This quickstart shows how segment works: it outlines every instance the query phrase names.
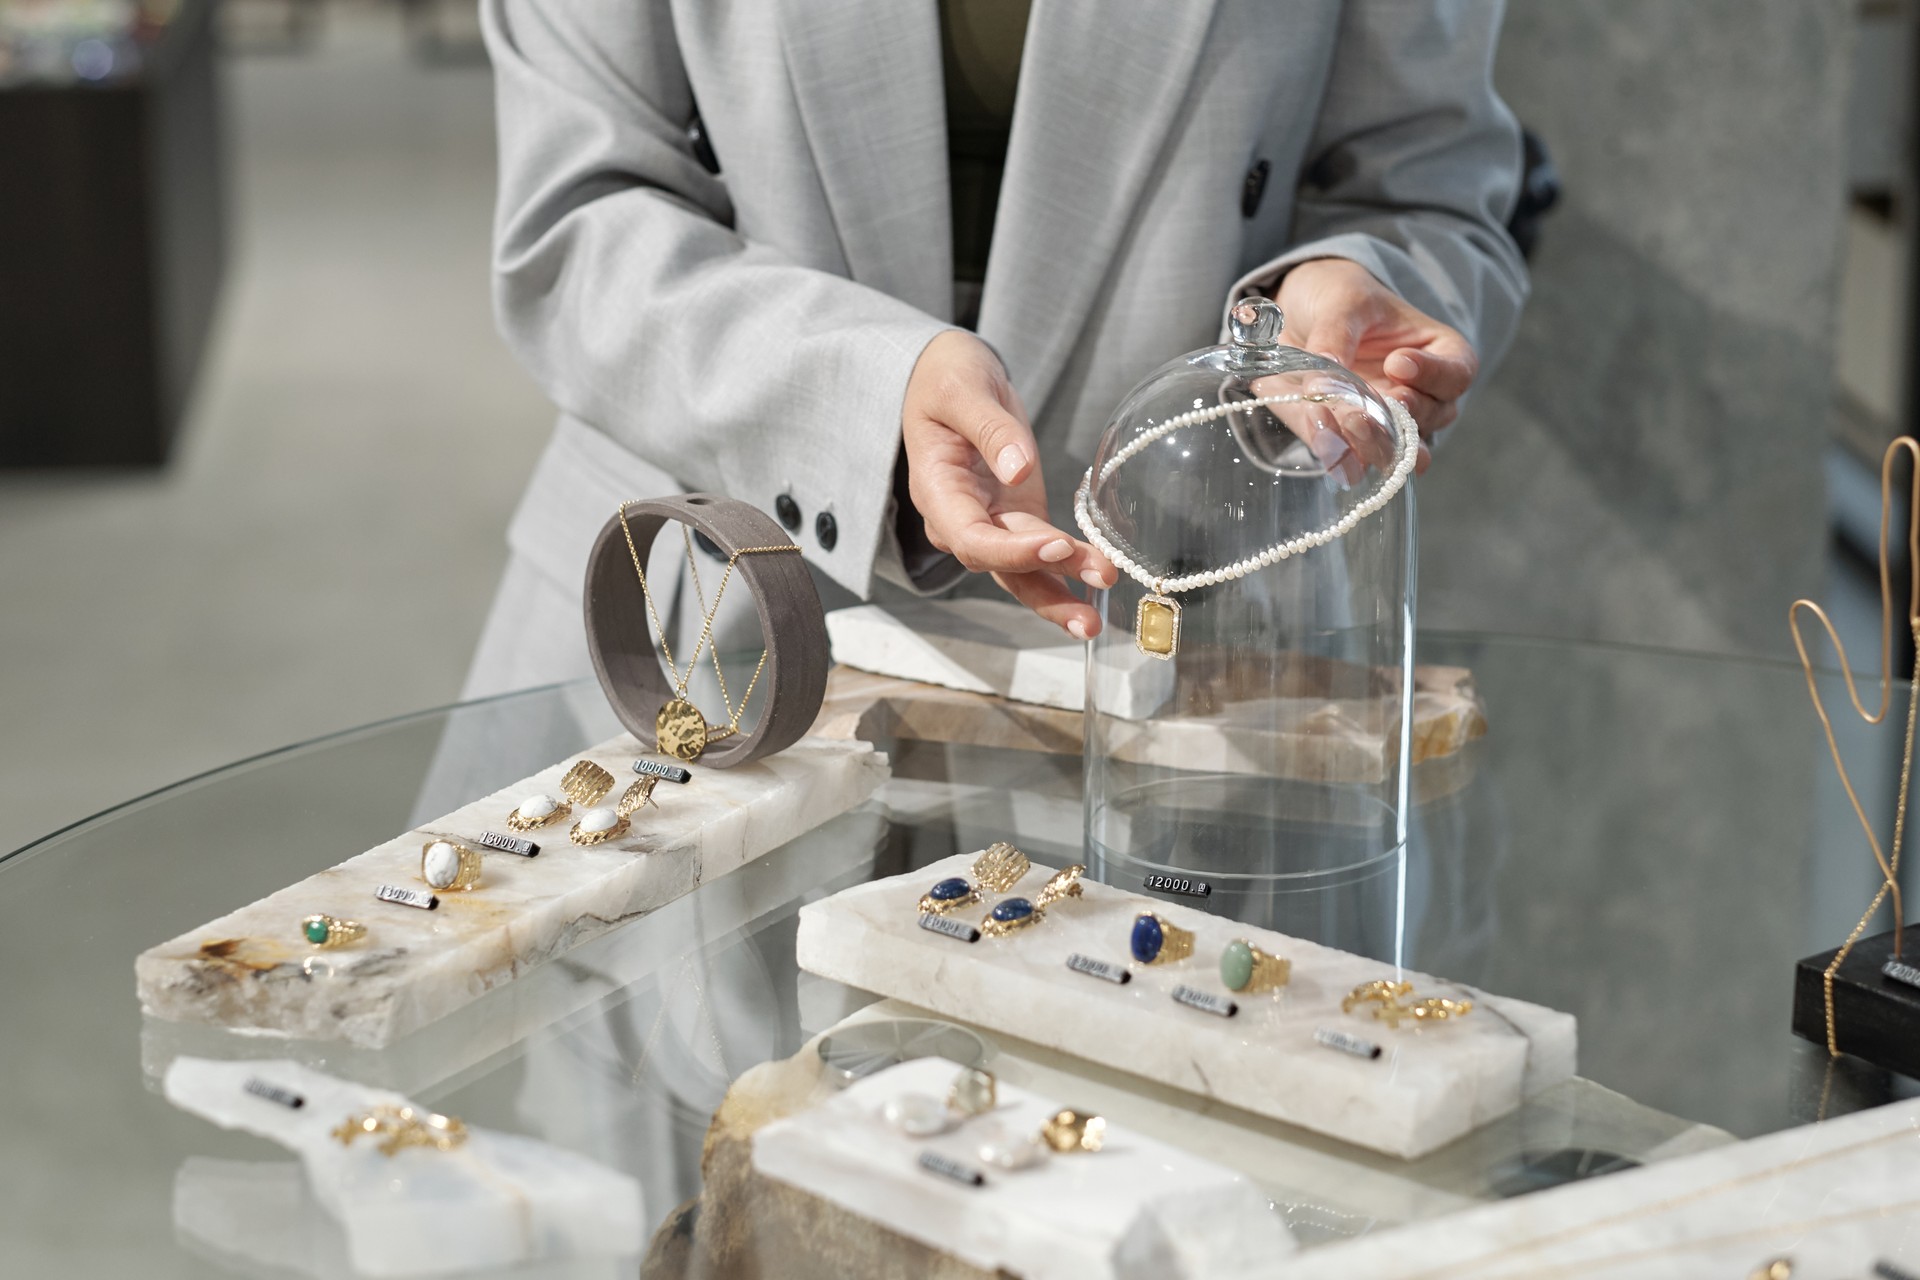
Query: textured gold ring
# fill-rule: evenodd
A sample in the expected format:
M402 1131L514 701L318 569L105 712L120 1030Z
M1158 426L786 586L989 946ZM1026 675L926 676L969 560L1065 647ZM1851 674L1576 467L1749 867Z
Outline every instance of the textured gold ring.
M562 778L560 784L562 790L573 803L583 806L593 806L611 791L616 781L612 774L592 761L582 759L575 763Z
M517 831L526 832L550 825L564 820L571 815L572 807L569 803L545 794L536 794L523 799L506 820L509 827Z
M331 949L348 945L363 938L367 932L366 926L358 921L339 918L324 914L313 914L302 919L302 934L309 943L318 948Z
M458 842L436 837L422 845L419 878L437 891L467 891L479 885L482 874L482 857L478 851Z
M1040 1137L1052 1151L1064 1154L1080 1152L1092 1153L1100 1151L1103 1145L1106 1123L1102 1117L1067 1108L1057 1112L1043 1124Z

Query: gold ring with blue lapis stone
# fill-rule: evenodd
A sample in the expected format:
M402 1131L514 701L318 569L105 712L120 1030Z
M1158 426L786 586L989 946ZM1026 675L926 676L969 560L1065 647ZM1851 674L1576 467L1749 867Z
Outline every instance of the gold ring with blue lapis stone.
M1130 952L1135 960L1146 965L1173 963L1187 958L1192 955L1195 943L1195 933L1177 926L1152 913L1140 913L1134 920L1130 936Z
M1005 936L1039 923L1044 917L1044 908L1034 901L1020 897L1006 898L996 905L981 922L980 928L983 934L996 937Z

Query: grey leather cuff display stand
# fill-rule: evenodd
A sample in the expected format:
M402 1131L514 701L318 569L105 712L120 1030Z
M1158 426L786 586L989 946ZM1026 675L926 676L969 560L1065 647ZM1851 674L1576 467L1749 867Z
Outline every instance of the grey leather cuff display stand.
M819 594L801 553L741 555L733 569L751 588L767 652L763 711L752 728L723 739L699 758L700 764L717 769L740 765L785 749L805 735L817 716L825 691L829 665L829 648ZM602 528L590 553L584 588L584 620L589 653L602 688L621 724L644 743L654 743L659 710L677 696L660 662L653 627L618 512ZM717 495L695 494L630 503L624 510L641 564L666 521L679 521L706 537L730 558L746 548L791 545L792 537L766 514L747 504Z

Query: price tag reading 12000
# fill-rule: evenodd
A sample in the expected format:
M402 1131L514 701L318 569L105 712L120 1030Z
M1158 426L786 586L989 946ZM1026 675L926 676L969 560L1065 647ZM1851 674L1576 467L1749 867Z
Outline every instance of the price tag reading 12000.
M1145 876L1143 883L1147 890L1204 898L1210 896L1211 886L1205 881L1182 877L1155 873Z

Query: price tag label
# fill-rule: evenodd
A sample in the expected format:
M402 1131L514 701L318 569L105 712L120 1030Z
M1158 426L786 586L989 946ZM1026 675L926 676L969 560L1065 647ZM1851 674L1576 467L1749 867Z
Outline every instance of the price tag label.
M920 1167L934 1174L964 1185L977 1187L984 1185L986 1179L980 1171L935 1151L925 1151L917 1158Z
M376 889L374 897L382 901L424 910L435 910L439 904L438 897L430 893L399 886L383 884Z
M1131 972L1122 966L1089 957L1079 953L1074 953L1067 956L1066 965L1071 970L1118 985L1128 983L1131 979Z
M1315 1031L1314 1040L1321 1045L1350 1055L1367 1059L1378 1059L1382 1054L1381 1046L1373 1042L1333 1028L1322 1028Z
M1172 992L1172 998L1177 1002L1222 1017L1233 1017L1238 1011L1237 1004L1226 997L1188 987L1184 985L1177 985Z
M932 913L923 913L919 918L920 928L967 943L977 942L981 935L978 929L962 920Z
M690 781L691 773L682 766L660 763L646 759L636 759L633 764L634 773L684 784Z
M532 841L487 830L479 836L476 843L489 848L526 857L538 856L539 846Z
M302 1095L280 1087L258 1078L249 1078L243 1086L244 1091L249 1094L291 1109L299 1110L305 1106L305 1100Z
M1889 959L1884 964L1881 971L1884 977L1920 989L1920 967L1895 959Z
M1212 889L1208 882L1191 878L1154 873L1144 877L1143 883L1146 890L1201 898L1209 897Z

